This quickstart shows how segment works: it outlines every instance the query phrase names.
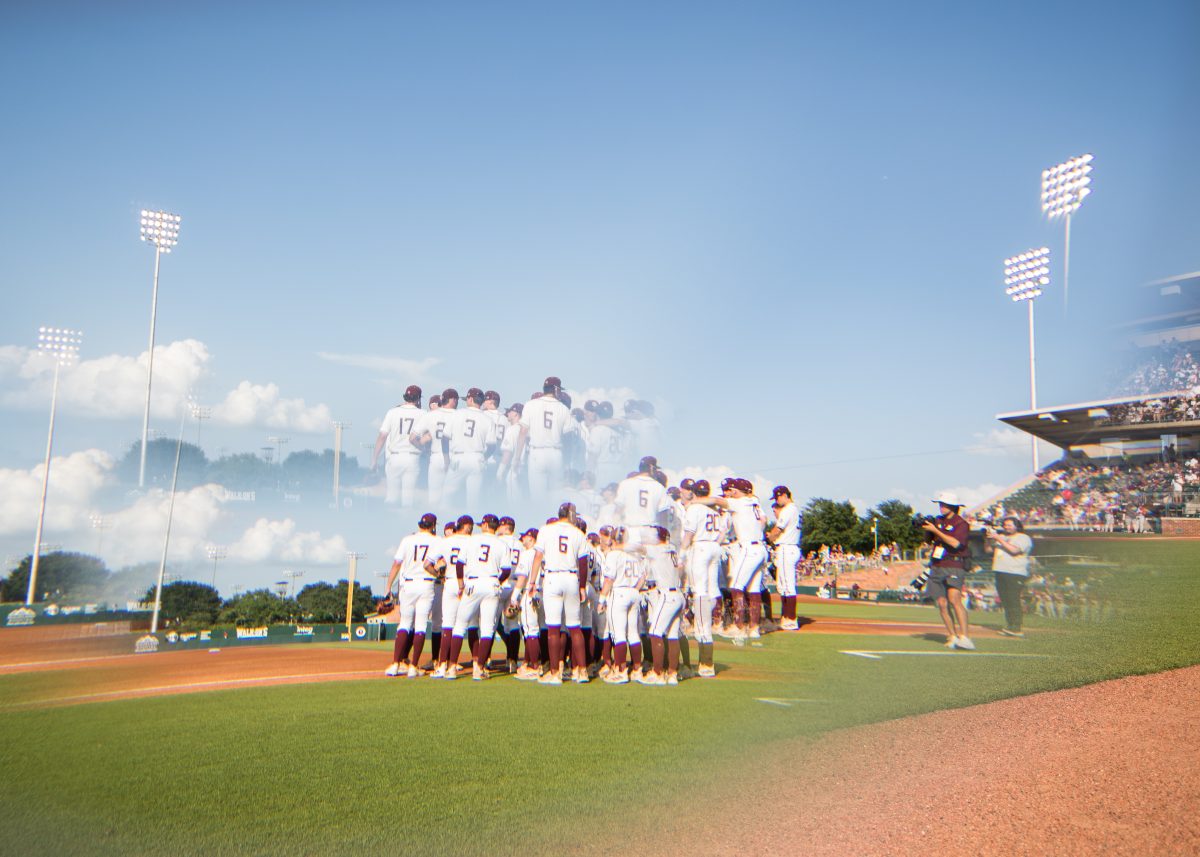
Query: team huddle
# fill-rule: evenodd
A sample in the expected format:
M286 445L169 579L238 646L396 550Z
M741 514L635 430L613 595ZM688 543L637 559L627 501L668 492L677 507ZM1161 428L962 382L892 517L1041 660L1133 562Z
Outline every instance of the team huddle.
M501 412L499 393L474 387L467 391L461 409L458 391L451 387L430 398L428 411L422 409L422 389L412 384L405 391L402 403L389 410L381 424L370 468L376 470L381 454L385 454L386 503L411 508L422 500L431 507L478 506L482 492L497 499L545 498L566 485L576 486L582 473L588 473L593 486L619 481L656 441L658 426L651 403L634 399L624 403L623 417L617 418L611 402L590 400L575 410L558 377L546 377L542 390L524 403L514 403Z
M671 488L653 456L644 456L637 469L617 484L613 500L601 509L593 532L572 502L564 502L543 526L518 533L514 518L485 514L477 521L465 514L446 524L440 536L434 513L421 515L417 531L400 541L387 581L389 598L398 585L398 626L389 676L418 677L427 635L432 639L431 678L458 679L463 642L469 643L473 680L487 680L494 637L501 635L506 652L506 667L517 679L555 685L599 678L614 684L672 685L689 676L716 677L713 634L730 637L736 646L762 636L764 608L770 621L770 598L762 598L771 558L782 605L781 630L796 630L796 571L800 559L801 517L786 485L774 488L770 509L764 509L748 479L726 478L715 496L708 481L685 479ZM697 665L692 670L688 633L698 646Z

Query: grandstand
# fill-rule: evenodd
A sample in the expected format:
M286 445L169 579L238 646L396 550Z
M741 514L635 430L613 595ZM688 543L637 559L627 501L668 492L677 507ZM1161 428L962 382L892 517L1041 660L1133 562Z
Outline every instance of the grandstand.
M1062 449L1063 459L988 501L987 512L1010 511L1025 515L1032 523L1078 529L1145 531L1151 528L1169 533L1200 535L1200 271L1146 284L1138 316L1116 327L1118 338L1129 345L1128 362L1113 398L999 414L1000 421Z

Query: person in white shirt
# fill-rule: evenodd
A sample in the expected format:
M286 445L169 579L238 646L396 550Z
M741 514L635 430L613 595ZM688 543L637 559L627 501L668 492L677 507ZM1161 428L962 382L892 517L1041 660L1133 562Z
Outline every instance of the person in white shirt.
M578 429L568 407L558 399L562 381L552 375L543 383L543 394L525 405L520 420L520 433L517 445L516 456L526 455L529 490L532 499L543 499L561 486L564 472L563 453L563 436Z
M745 638L760 638L761 604L761 583L766 561L764 534L769 521L758 500L753 494L753 485L747 479L731 477L722 482L723 497L696 498L696 502L727 509L730 513L735 542L731 553L730 586L735 627L733 641L735 645L744 645Z
M440 648L432 678L447 678L452 666L456 677L458 664L450 661L450 650L463 590L462 582L463 578L461 567L465 566L473 544L474 520L468 515L461 515L455 523L454 533L443 540L442 553L446 563L445 581L442 588Z
M481 409L484 399L483 391L473 387L466 393L466 407L453 413L452 418L447 421L443 434L449 457L449 461L442 499L443 504L448 506L462 500L461 493L464 486L467 507L473 509L478 508L484 473L484 465L487 451L495 445L495 424L493 418Z
M1005 627L1000 630L1002 635L1019 638L1025 636L1022 630L1024 589L1030 573L1029 566L1033 545L1031 537L1026 533L1020 520L1012 516L1006 516L1002 522L1002 531L998 532L989 528L986 532L986 540L994 546L993 567L997 592L1005 613Z
M724 525L718 511L694 499L709 497L712 488L706 479L693 482L689 491L690 497L684 510L681 547L686 560L688 586L692 600L693 624L693 636L699 648L697 674L701 677L715 677L713 627L713 616L720 606L719 572L722 553L721 543L724 533Z
M680 654L679 632L685 601L684 593L686 574L674 549L669 542L669 531L663 526L654 527L655 541L640 547L650 562L650 575L653 579L656 592L649 620L649 633L652 649L653 671L637 680L643 685L677 685Z
M520 652L521 631L519 617L519 610L509 610L514 588L514 575L519 563L522 550L521 540L515 535L516 522L514 518L507 516L499 517L499 524L496 531L498 536L505 542L510 552L508 566L510 570L502 576L499 606L501 612L499 623L500 633L505 645L507 667L509 674L517 672Z
M627 659L632 663L632 677L636 680L642 676L642 645L639 630L639 617L642 589L646 580L645 559L633 553L627 541L625 528L618 527L613 531L611 548L604 554L603 583L599 609L606 612L608 629L612 639L613 663L605 681L616 685L630 682L631 674Z
M462 594L454 622L446 679L456 679L459 667L458 661L464 637L473 620L477 620L479 637L473 651L473 679L478 681L489 678L487 665L491 650L498 612L501 578L511 567L511 547L495 533L500 521L494 514L486 514L480 521L479 532L472 533L464 553L465 561L456 562L454 572L457 576Z
M542 585L544 617L549 649L549 670L538 681L547 684L563 684L564 640L559 628L565 623L570 635L572 659L572 680L578 683L587 683L586 655L581 624L580 604L586 596L588 570L587 539L575 524L575 507L569 503L563 503L558 510L558 519L542 528L538 535L531 574L532 586Z
M521 630L525 643L525 661L517 670L515 677L519 680L537 680L541 674L541 656L540 635L543 617L541 610L541 591L529 584L532 573L535 546L539 531L531 527L520 536L520 551L513 569L513 590L510 596L509 609L519 610Z
M386 490L385 503L407 507L414 505L421 464L421 446L412 442L413 433L424 414L421 408L422 389L416 385L409 385L405 391L402 405L389 409L381 424L371 460L371 471L376 471L381 451L386 450L385 469Z
M666 487L653 476L657 465L655 457L647 456L640 460L638 473L619 483L614 501L631 544L647 543L652 545L656 539L653 530L660 522L660 514L668 510L671 504Z
M447 443L444 437L445 428L457 409L459 397L456 389L448 388L438 398L439 404L425 413L424 418L419 427L419 442L429 448L428 477L428 502L435 506L441 502L448 465L447 450Z
M777 582L782 604L782 617L780 629L786 631L799 630L797 618L797 567L801 553L801 518L799 507L794 503L789 487L780 484L773 489L775 523L767 534L769 540L775 547L775 562Z
M426 513L418 521L418 531L404 538L397 549L386 583L386 591L390 593L399 577L400 614L394 646L393 659L385 674L389 676L405 675L414 678L420 676L419 667L434 595L435 583L439 575L440 540L436 534L437 518L431 513Z

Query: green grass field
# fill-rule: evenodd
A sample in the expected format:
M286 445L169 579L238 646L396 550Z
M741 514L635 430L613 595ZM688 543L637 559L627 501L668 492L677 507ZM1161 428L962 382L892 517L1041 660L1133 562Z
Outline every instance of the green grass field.
M818 737L829 730L1200 662L1200 544L1181 542L1094 543L1086 551L1121 563L1106 586L1119 617L1101 624L1031 618L1026 640L986 640L979 653L1043 655L1037 658L895 655L872 660L842 654L842 649L944 651L939 637L771 634L760 648L718 647L719 680L685 682L674 688L590 686L541 687L504 678L485 683L383 680L248 689L44 709L18 708L11 704L69 674L21 674L0 677L0 800L5 851L27 854L324 854L390 848L416 854L471 854L556 851L565 837L601 824L597 810L620 794L660 795L669 807L703 790L720 790L723 761L769 750L772 742ZM932 608L822 604L810 611L906 621L937 621ZM997 626L999 614L974 614L973 620ZM542 819L537 826L516 822L523 816Z

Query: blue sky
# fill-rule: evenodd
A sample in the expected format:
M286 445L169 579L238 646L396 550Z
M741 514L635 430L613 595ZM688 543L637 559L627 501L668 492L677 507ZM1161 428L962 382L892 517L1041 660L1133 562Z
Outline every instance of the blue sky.
M57 455L96 449L118 456L141 431L136 359L146 350L153 253L137 240L137 211L150 206L183 214L179 247L163 263L158 323L164 377L152 426L174 433L173 405L185 385L220 412L204 429L208 451L259 449L269 434L289 434L289 450L331 446L330 418L352 422L346 446L356 452L406 384L491 387L522 400L551 372L575 390L626 388L661 405L668 464L727 467L791 484L798 497L923 498L940 488L1006 485L1027 469L1027 453L973 454L999 428L993 416L1028 404L1025 314L1003 295L1002 259L1043 243L1054 252L1054 281L1038 307L1039 399L1048 404L1104 395L1107 323L1130 310L1139 283L1198 269L1200 171L1196 167L1199 8L1188 2L1127 5L867 3L838 7L788 3L538 4L201 4L185 9L130 4L7 4L0 14L7 175L0 210L0 274L7 310L0 319L0 469L32 473L44 454L48 374L31 375L26 353L41 323L83 328L90 375L61 399ZM1095 191L1073 221L1070 314L1062 309L1060 223L1045 223L1037 201L1040 170L1083 152L1095 153ZM0 538L11 554L33 538L20 525ZM340 532L337 521L312 521L326 541Z

